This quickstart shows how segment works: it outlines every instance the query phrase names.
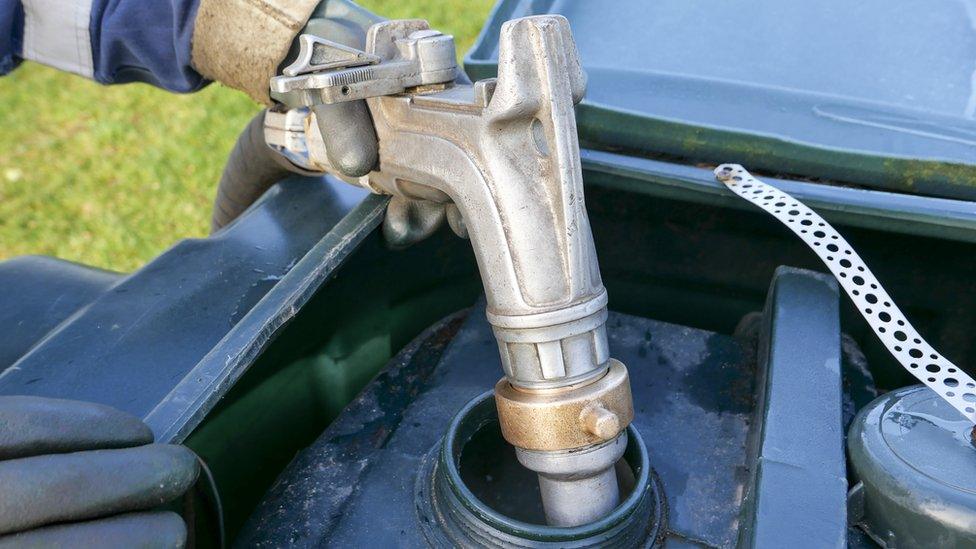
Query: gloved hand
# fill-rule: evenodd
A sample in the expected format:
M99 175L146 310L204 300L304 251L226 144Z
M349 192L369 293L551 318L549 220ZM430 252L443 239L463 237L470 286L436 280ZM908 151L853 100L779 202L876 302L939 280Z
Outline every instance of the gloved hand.
M173 512L153 509L180 496L194 484L199 472L196 457L188 448L174 445L153 444L153 433L137 418L101 404L26 396L1 396L0 401L0 547L182 547L186 544L187 530L181 517Z
M298 35L307 33L357 49L365 49L366 29L383 19L347 0L300 1L287 4L292 23L283 26L279 18L257 10L244 15L237 13L237 0L201 0L194 36L193 60L197 70L209 77L245 91L258 100L271 105L269 86L271 76L277 75L297 58L300 50ZM211 231L217 231L235 219L275 183L291 174L314 175L319 173L300 168L266 146L264 135L264 112L257 115L240 135L223 171L214 204ZM315 119L331 163L338 175L354 178L368 174L378 163L378 142L372 119L364 100L314 105ZM243 36L262 36L262 43L247 44L237 42ZM273 0L253 0L254 5L279 5ZM269 25L276 29L274 33L257 32ZM235 25L235 32L229 32L225 25Z
M269 81L286 64L286 58L298 50L294 45L298 35L307 32L353 47L362 48L366 29L380 18L348 0L200 0L194 25L192 41L192 64L197 71L208 78L243 91L259 102L270 106Z

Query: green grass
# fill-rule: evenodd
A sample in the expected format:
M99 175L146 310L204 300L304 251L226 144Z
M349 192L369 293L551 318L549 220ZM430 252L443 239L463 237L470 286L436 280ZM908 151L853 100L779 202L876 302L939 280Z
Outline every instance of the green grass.
M182 238L207 235L212 197L225 160L240 130L260 108L243 94L215 84L193 95L175 95L141 84L106 87L32 63L26 63L0 82L0 259L26 254L51 255L108 269L127 272L140 266ZM388 18L426 17L433 27L455 35L459 53L465 52L473 42L493 2L489 0L365 0L359 3Z

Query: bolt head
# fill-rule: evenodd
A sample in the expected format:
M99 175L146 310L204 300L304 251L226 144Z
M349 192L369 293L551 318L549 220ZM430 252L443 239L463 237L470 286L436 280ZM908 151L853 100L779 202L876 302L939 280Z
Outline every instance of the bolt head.
M600 404L595 404L584 409L581 419L584 427L589 433L603 440L610 440L617 436L621 430L619 417L614 413L607 410Z

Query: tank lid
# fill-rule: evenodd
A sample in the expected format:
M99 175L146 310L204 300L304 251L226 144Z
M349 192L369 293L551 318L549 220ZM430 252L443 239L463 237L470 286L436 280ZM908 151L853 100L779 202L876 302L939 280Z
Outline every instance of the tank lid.
M889 393L877 399L862 410L851 426L848 445L852 465L859 483L851 492L852 518L876 541L886 546L976 546L976 449L971 440L972 424L932 391L923 386L913 386Z
M891 2L884 0L807 2L802 0L771 2L690 2L683 0L617 0L613 2L564 2L529 0L499 1L480 37L465 59L465 68L474 79L493 76L497 64L499 28L509 18L556 12L568 17L588 78L586 97L577 110L580 139L584 146L682 158L691 162L735 162L772 173L821 178L904 192L976 200L976 97L972 80L976 33L976 9L963 2Z

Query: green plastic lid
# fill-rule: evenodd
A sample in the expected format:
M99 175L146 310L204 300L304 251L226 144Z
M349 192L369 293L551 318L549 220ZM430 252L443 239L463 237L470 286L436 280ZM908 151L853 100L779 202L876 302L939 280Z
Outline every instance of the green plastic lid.
M976 42L976 10L962 2L889 2L885 0L802 2L710 2L619 0L612 2L502 0L464 62L472 78L492 77L496 69L498 32L503 21L532 14L560 13L569 19L588 78L587 97L578 109L579 134L585 146L669 157L692 163L740 163L761 172L827 179L885 189L971 200L976 198Z

